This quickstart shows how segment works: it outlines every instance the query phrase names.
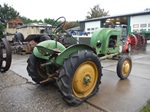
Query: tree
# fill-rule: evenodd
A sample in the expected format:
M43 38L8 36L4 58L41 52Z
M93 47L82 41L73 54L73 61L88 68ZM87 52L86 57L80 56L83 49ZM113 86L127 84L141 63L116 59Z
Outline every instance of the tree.
M4 4L2 7L0 4L0 20L7 22L8 21L12 19L17 19L15 18L19 17L19 12L16 11L13 7L9 6L8 5L4 3ZM0 32L3 32L4 28L4 25L6 24L1 24L0 27Z
M20 18L24 24L27 24L32 22L33 21L27 18L28 17L21 16Z
M16 11L13 7L9 6L7 5L9 4L5 4L5 2L3 6L0 5L0 19L7 21L12 20L10 19L14 19L18 17L19 17L19 12Z
M55 20L54 19L46 18L44 19L44 23L51 24L52 25L53 24Z
M43 21L41 20L35 20L37 19L33 20L32 20L23 16L20 17L20 18L23 22L24 24L35 23L43 23Z
M92 8L90 8L90 12L88 12L88 16L87 14L86 19L90 19L100 17L108 16L109 11L105 11L104 9L101 9L99 5L96 5Z
M79 22L77 20L76 22L74 21L70 22L66 22L64 26L64 28L65 30L75 27L79 26Z
M3 35L4 25L0 22L0 39Z

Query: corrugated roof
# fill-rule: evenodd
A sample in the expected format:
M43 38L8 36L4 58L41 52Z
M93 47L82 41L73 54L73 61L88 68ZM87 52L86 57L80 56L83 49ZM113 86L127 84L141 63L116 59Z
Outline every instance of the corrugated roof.
M30 24L25 24L21 26L17 27L17 29L22 28L29 27L27 26L33 27L31 26L36 27L51 27L52 25L44 23L28 23Z
M78 22L86 22L95 21L103 19L112 18L121 17L128 16L132 16L145 15L150 14L150 11L145 11L141 12L131 13L119 15L108 16L96 18L86 20L80 21Z

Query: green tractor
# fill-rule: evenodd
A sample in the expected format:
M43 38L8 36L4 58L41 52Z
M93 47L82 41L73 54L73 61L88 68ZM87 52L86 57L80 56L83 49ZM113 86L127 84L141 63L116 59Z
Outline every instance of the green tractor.
M52 26L55 26L56 29L52 32L52 36L56 39L54 40L46 40L39 43L34 47L33 52L29 57L27 61L28 65L27 66L27 70L30 77L38 84L50 84L54 82L56 82L63 96L63 98L69 105L76 106L80 105L83 102L98 92L99 88L100 83L101 85L102 70L101 61L105 59L111 58L118 57L119 53L120 39L121 33L118 31L114 29L108 28L103 28L99 29L94 32L92 38L91 36L90 46L85 44L75 44L70 46L66 48L63 44L57 41L58 39L57 33L61 31L66 21L65 17L61 17L56 20ZM117 74L119 78L123 80L124 79L128 78L129 75L132 67L132 62L130 57L128 56L121 56L117 59L119 59L117 66ZM61 19L65 20L59 24L56 27L56 24L60 19Z

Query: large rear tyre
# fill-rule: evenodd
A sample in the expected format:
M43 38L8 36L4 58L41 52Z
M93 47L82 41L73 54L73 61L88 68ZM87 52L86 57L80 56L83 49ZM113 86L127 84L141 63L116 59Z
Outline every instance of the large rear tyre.
M46 62L46 60L38 58L33 54L31 54L27 61L28 65L27 66L27 71L29 75L32 79L32 80L38 84L45 85L45 84L54 82L54 79L51 80L46 83L40 83L43 81L47 79L48 77L48 76L46 72L46 67L42 67L41 64Z
M9 42L8 41L6 38L2 38L1 40L0 38L0 46L1 44L0 50L1 48L0 53L0 59L1 57L0 62L0 70L1 72L5 72L8 71L9 67L10 69L12 58L12 54Z
M119 78L123 80L128 78L128 77L130 74L132 67L132 62L130 57L126 55L127 56L122 56L119 60L117 64L117 74Z
M140 34L139 35L138 39L139 47L143 47L145 45L145 41L146 41L144 36Z
M18 32L19 33L15 33L13 40L13 42L23 42L24 41L24 37L22 33Z
M74 54L70 55L70 56L64 63L61 69L60 70L59 79L58 77L57 83L60 90L64 97L63 98L69 105L76 106L80 105L81 103L95 94L99 89L99 84L101 83L102 69L100 62L97 56L93 52L85 50L83 50L81 51L75 52Z
M1 43L0 46L0 69L1 69L2 65L3 52L2 53ZM0 70L0 71L1 71L1 70Z
M137 37L133 34L129 35L129 36L131 40L131 45L132 49L135 49L138 43Z
M40 37L40 42L47 40L51 40L51 38L49 37L50 36L44 35Z
M136 35L138 42L137 47L135 48L139 49L142 48L145 44L145 37L142 35L138 33L137 35L136 33Z

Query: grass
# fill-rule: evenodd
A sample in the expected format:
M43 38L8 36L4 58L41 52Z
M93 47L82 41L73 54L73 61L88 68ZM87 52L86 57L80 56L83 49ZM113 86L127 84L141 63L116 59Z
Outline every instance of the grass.
M150 112L150 100L148 100L147 105L143 107L140 111L141 112Z

